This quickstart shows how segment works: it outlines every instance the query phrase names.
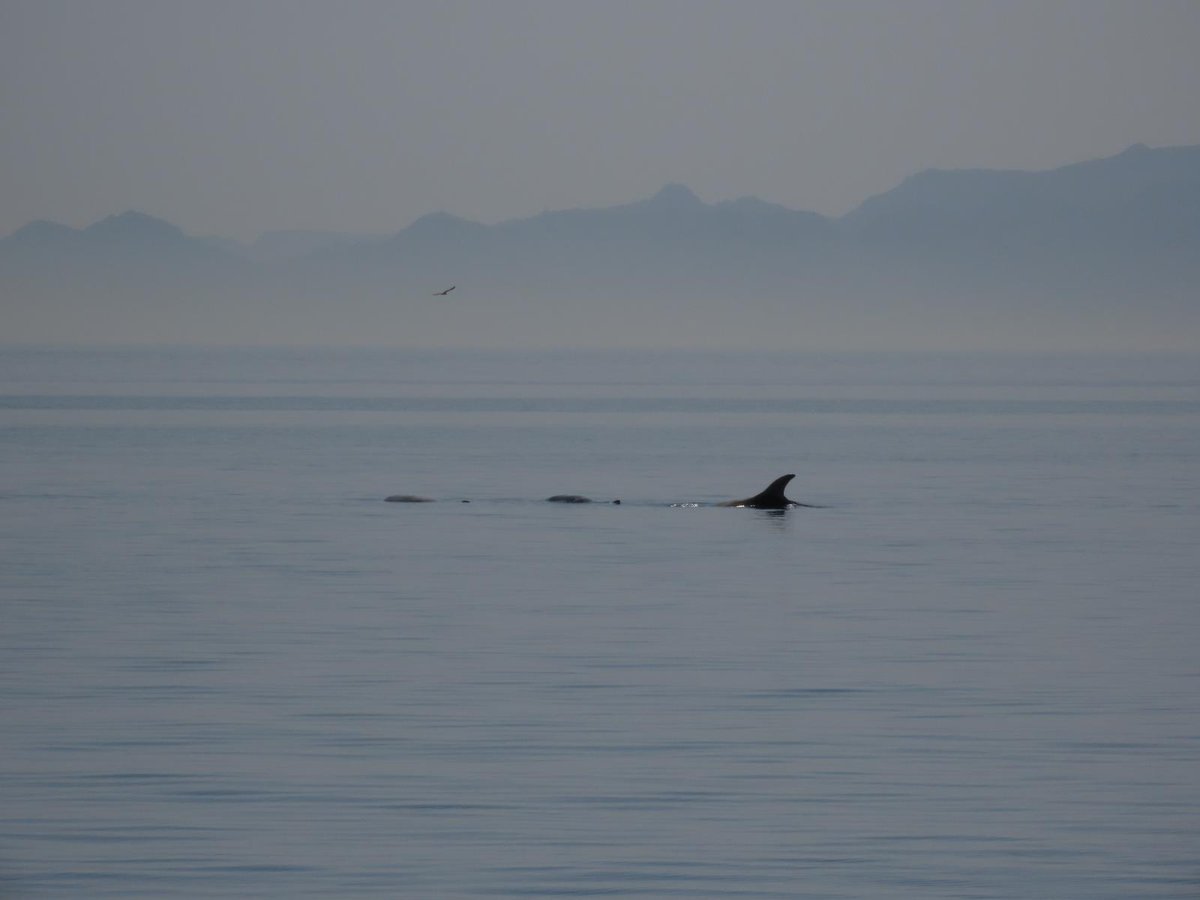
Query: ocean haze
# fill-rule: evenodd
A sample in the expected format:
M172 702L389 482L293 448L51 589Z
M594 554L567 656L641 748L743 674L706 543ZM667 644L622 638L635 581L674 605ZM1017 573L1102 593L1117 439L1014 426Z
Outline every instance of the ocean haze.
M721 0L430 2L279 0L168 5L150 0L8 0L0 6L0 340L19 343L315 344L426 347L644 347L836 350L1172 350L1196 345L1200 119L1200 5L1188 0L978 0L761 1L752 6Z
M33 222L0 241L0 284L6 303L6 341L23 343L383 344L388 346L530 348L561 346L843 350L1189 349L1200 333L1200 146L1151 148L1139 143L1114 156L1036 172L1009 170L927 170L913 175L839 219L751 197L708 203L683 184L670 183L648 198L602 208L561 210L489 225L443 212L428 213L392 235L312 231L271 231L246 244L226 236L191 237L171 223L134 211L109 216L81 230L46 221ZM453 283L458 289L448 297L433 296Z
M79 227L130 207L179 224L192 234L228 234L244 241L272 228L392 233L425 212L441 209L489 225L554 209L600 207L681 181L712 202L750 194L839 217L918 170L976 167L1040 170L1116 152L1140 140L1152 146L1200 144L1200 6L1188 0L1045 0L800 2L763 0L752 5L715 0L428 2L285 0L166 4L150 0L9 0L0 6L0 234L42 217Z

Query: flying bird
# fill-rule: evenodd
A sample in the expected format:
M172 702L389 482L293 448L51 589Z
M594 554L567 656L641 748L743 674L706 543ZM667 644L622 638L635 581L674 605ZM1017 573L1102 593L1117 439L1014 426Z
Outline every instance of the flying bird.
M434 293L433 296L446 296L457 287L453 285L443 291Z

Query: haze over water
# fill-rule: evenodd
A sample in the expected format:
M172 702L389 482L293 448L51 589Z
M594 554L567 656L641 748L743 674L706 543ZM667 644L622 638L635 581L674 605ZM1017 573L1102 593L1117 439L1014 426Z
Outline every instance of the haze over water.
M5 548L0 639L0 867L13 897L384 897L1127 898L1196 896L1200 742L1196 536L1200 522L1200 360L1187 356L860 356L154 349L88 351L9 348L0 351L0 540ZM797 472L789 496L825 507L774 513L706 505L754 493L782 472ZM623 503L562 506L541 499L557 492ZM434 504L383 504L391 493L426 494Z

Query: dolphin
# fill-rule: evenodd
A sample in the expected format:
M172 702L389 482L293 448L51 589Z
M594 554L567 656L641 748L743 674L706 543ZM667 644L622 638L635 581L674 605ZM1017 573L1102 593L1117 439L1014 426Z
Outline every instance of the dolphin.
M392 495L385 498L385 502L414 503L421 503L434 502L431 498L424 497L413 495L402 494L400 495Z
M726 501L715 505L722 507L741 507L763 509L786 509L792 507L810 507L810 505L791 500L785 496L784 490L788 483L794 478L794 474L785 474L776 479L762 492L746 499Z
M574 504L589 503L593 503L592 499L581 495L567 494L559 494L546 498L547 502ZM618 505L622 502L619 499L611 501L612 504Z

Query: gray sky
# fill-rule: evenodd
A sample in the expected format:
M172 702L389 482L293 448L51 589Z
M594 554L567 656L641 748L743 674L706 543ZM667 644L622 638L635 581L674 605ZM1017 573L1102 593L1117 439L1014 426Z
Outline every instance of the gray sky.
M165 218L191 232L248 238L273 227L393 232L426 212L444 210L488 223L560 208L609 205L649 195L667 181L685 182L708 202L752 194L793 207L838 215L926 167L1044 168L1118 152L1135 141L1155 146L1200 143L1200 3L1195 0L825 0L629 0L175 0L0 0L0 235L40 217L79 226L130 207Z

